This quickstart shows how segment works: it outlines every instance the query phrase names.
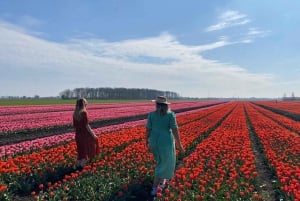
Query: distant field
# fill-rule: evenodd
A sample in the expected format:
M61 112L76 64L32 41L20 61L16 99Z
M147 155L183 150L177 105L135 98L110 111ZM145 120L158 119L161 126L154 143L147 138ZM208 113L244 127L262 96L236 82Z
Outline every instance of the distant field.
M57 99L0 99L0 106L4 106L21 105L40 105L59 104L74 104L76 103L76 99L67 100ZM88 100L89 103L112 103L131 102L137 102L150 101L148 100Z

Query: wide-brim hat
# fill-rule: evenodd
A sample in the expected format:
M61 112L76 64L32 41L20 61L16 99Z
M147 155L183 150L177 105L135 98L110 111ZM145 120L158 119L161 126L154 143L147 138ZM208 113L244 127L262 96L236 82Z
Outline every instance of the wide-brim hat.
M156 96L158 97L154 100L151 101L162 104L170 104L172 103L168 102L166 97L164 96Z

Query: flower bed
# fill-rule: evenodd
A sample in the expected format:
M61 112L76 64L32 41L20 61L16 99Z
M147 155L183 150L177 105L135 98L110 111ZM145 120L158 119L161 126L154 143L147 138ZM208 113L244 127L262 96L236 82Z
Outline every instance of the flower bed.
M276 183L279 193L284 199L295 201L300 200L300 169L300 152L300 137L298 133L293 132L291 128L296 128L297 122L291 123L286 118L265 110L246 102L230 102L222 105L176 114L183 145L186 150L184 155L178 155L178 161L174 179L170 182L169 187L163 193L159 193L155 199L159 201L178 200L263 200L263 195L260 191L261 184L258 179L258 168L255 164L255 156L252 150L253 143L250 137L251 132L255 133L259 141L263 146L263 153L267 157L266 165L272 167L278 179ZM0 199L8 200L16 195L21 196L31 196L26 199L41 200L105 200L126 201L134 197L141 200L147 200L153 179L154 163L153 158L145 145L145 120L100 128L95 130L99 137L99 144L101 148L101 154L91 161L80 171L74 167L76 156L76 148L73 137L53 144L43 144L21 152L17 151L12 155L5 155L0 162ZM275 119L282 122L280 125Z

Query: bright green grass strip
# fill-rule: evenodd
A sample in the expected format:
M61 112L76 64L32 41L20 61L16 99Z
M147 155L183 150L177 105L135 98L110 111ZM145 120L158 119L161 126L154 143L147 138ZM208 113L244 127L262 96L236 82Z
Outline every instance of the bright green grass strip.
M0 106L4 106L23 105L39 105L66 104L74 104L76 103L76 99L65 100L61 99L0 99ZM147 102L150 100L88 100L89 103L118 103L137 102Z

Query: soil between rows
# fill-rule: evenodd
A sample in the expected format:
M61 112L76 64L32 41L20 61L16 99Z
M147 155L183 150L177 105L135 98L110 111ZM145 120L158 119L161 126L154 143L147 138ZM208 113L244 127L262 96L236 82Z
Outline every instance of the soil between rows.
M285 195L280 189L278 186L278 178L276 173L272 169L265 152L264 149L263 144L262 144L253 127L250 119L247 112L246 108L244 108L246 119L248 125L249 135L251 142L253 152L255 156L255 161L256 169L258 173L257 178L258 183L261 184L257 190L260 192L264 201L277 201L286 200ZM272 120L269 116L268 118ZM275 111L270 110L273 112Z

